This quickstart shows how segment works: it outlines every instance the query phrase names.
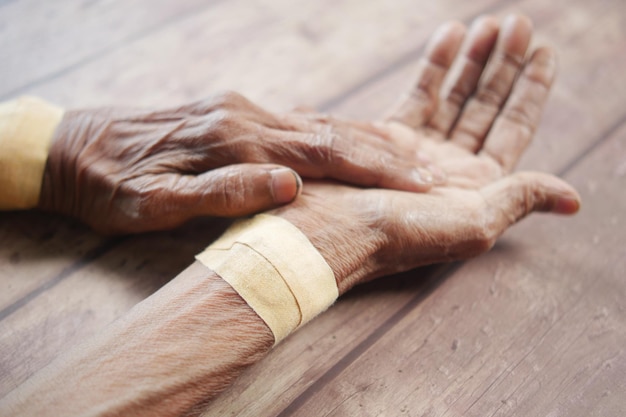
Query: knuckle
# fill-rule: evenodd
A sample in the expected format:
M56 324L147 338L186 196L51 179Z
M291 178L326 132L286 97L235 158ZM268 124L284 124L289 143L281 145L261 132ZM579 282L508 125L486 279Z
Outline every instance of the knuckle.
M343 157L342 152L339 152L338 145L341 140L340 135L335 132L331 132L322 139L321 150L322 148L322 155L326 161L330 164L334 164L340 162Z
M493 207L483 198L480 199L465 207L466 211L461 229L464 237L461 241L461 251L464 258L471 257L487 252L492 248L499 234L498 229L498 216L493 214Z
M509 66L514 68L518 68L522 66L523 62L523 57L517 54L511 53L505 50L498 54L497 53L496 59L500 62L505 66Z
M501 89L499 86L500 82L496 79L494 79L487 83L483 88L479 89L476 95L476 99L483 104L489 107L493 107L498 108L502 105L503 101L502 93L500 93Z
M424 111L428 114L432 113L436 108L438 104L438 92L431 83L426 83L421 81L412 88L409 92L409 98L413 101L419 103L424 107Z
M473 247L477 254L483 253L489 251L494 245L497 238L497 234L494 222L490 221L483 221L475 224L472 231L471 235L473 236L471 243Z
M543 189L538 182L536 177L528 174L520 174L515 178L521 191L518 204L520 206L518 212L519 213L515 220L516 221L535 210L537 204L545 200L545 194Z
M524 72L524 76L529 83L537 89L542 95L546 95L551 87L552 83L552 77L550 73L550 69L546 65L542 66L538 65L538 67L528 67Z
M195 115L200 115L209 114L220 109L229 109L233 110L241 107L241 105L247 101L243 96L233 91L223 91L211 95L205 98L182 107L183 110Z
M492 161L499 166L502 172L508 172L512 164L508 156L493 150L489 147L489 143L481 150L482 154L489 158ZM497 171L495 169L493 174L497 175Z
M212 128L229 136L232 135L232 131L236 128L241 124L239 119L237 115L233 111L226 109L219 109L212 112L209 117Z
M518 105L507 107L503 110L502 115L505 118L522 129L525 135L531 135L533 134L537 111L535 103L528 101L523 105Z
M469 94L463 86L459 85L455 85L450 91L447 98L447 101L456 107L462 107L466 100Z
M447 99L450 103L457 107L462 107L465 103L471 94L475 87L475 86L471 81L471 79L463 77L456 82L449 91Z
M307 147L308 152L307 153L308 158L312 163L324 166L329 166L341 164L345 157L344 152L340 149L342 140L341 136L332 129L334 128L330 127L322 132L314 134L311 138Z
M234 91L230 90L226 90L216 93L212 98L213 103L216 108L227 108L231 109L246 103L249 101L240 94Z
M221 181L217 181L211 191L211 198L217 206L221 207L226 213L233 213L242 209L245 201L250 197L242 175L236 172L225 173Z
M158 190L148 189L147 187L127 186L120 189L121 195L126 196L122 201L126 200L125 214L132 219L149 219L153 217L155 209L154 198L157 193L158 195ZM129 200L133 202L132 204L128 204Z

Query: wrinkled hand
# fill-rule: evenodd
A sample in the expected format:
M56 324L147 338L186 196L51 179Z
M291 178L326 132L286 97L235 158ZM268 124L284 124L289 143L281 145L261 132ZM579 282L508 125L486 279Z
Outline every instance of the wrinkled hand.
M331 178L355 184L421 192L431 189L433 179L429 171L420 167L426 165L417 152L403 150L381 137L367 124L355 124L324 116L296 112L278 115L265 111L238 94L226 93L204 101L173 109L158 111L111 109L67 111L55 134L44 177L39 207L75 217L103 233L131 233L172 228L195 216L240 216L275 207L294 200L301 186L300 175L310 178Z
M388 132L389 140L428 151L448 174L448 183L423 194L373 189L363 190L331 183L306 184L303 195L294 204L274 211L297 225L320 251L335 272L341 294L359 282L423 265L472 257L490 249L497 238L510 226L534 210L566 214L575 213L579 207L579 196L573 188L552 175L531 172L510 174L536 129L541 111L555 72L554 52L548 48L539 48L524 61L531 34L530 21L521 17L509 17L500 29L497 20L488 17L480 19L474 24L461 47L465 30L460 23L448 24L435 34L421 63L416 87L380 127ZM454 69L446 81L452 88L442 90L442 83L451 65Z
M484 17L477 19L467 33L463 24L453 22L442 26L431 38L424 57L420 60L417 80L413 88L387 117L386 123L381 126L389 140L404 147L412 146L425 152L449 175L450 185L466 188L476 188L487 184L511 172L532 138L540 120L541 113L556 71L555 52L549 47L538 48L525 59L531 38L532 26L528 18L521 16L508 16L501 25L495 17Z

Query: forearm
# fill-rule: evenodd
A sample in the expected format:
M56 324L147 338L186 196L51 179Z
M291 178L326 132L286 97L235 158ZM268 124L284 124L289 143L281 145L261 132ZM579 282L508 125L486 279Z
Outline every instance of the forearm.
M54 415L99 415L104 416L127 415L149 415L176 416L191 413L230 384L241 371L264 356L270 349L274 340L271 331L230 286L209 269L196 262L159 291L135 307L125 316L112 324L92 340L68 352L7 396L0 404L0 409L7 415L33 416Z

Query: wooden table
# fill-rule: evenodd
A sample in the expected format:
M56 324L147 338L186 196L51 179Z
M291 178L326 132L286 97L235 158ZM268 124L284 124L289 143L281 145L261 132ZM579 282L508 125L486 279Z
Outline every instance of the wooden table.
M68 107L112 105L166 106L200 98L216 90L233 89L276 111L307 103L328 112L369 119L378 116L410 82L426 38L438 24L453 17L467 22L481 14L528 13L536 24L536 42L556 45L560 56L560 74L536 140L521 164L523 169L539 169L558 174L576 186L584 199L580 215L569 219L536 215L509 231L490 253L468 262L418 270L358 288L281 345L250 370L212 404L205 415L226 416L626 416L626 32L626 5L623 0L437 0L361 1L357 0L277 1L128 0L0 0L0 100L28 92ZM191 263L194 255L217 236L216 226L206 219L172 232L106 239L69 220L33 212L0 213L0 397L17 386L69 347L100 331Z

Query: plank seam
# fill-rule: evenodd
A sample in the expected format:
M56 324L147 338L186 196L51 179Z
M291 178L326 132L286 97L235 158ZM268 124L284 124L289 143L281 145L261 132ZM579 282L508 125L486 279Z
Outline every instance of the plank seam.
M286 417L292 415L314 395L341 373L403 318L426 298L446 279L457 269L458 269L462 263L458 262L444 265L425 279L428 281L422 290L408 301L394 314L380 325L367 337L345 355L338 361L334 365L297 397L285 408L281 412L277 417Z
M582 151L560 170L556 174L561 177L566 175L589 155L593 152L613 136L626 122L626 112L620 117L618 118L616 122L607 128L599 137L596 141L594 141Z
M115 52L122 47L142 39L160 31L180 21L198 14L212 6L225 0L213 0L187 11L143 29L109 45L105 46L97 52L87 56L58 70L5 92L0 95L0 101L8 100L33 88L51 81L75 70L81 67L89 64Z
M89 263L97 259L115 247L128 237L110 239L94 248L76 262L72 263L51 279L25 295L0 311L0 322L15 312L41 294L54 287L66 278L81 269Z
M464 262L459 262L435 272L436 278L432 278L427 289L410 300L390 318L373 331L370 335L345 355L334 365L283 409L277 417L286 417L292 415L326 385L332 381L364 352L387 333L396 324L433 291L442 282L451 276ZM596 140L583 150L569 163L563 168L557 172L557 176L564 176L568 173L596 149L612 137L626 122L626 113L600 135Z

